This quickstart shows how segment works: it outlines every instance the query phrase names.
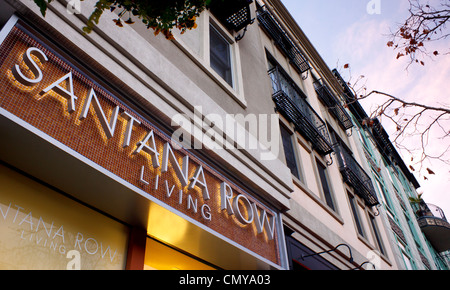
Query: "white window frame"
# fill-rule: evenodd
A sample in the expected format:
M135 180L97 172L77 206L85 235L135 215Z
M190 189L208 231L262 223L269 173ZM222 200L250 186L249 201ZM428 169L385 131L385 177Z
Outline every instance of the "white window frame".
M402 259L407 270L415 270L415 266L413 261L411 257L407 248L402 242L398 241L398 246L400 250Z
M198 41L201 42L199 52L193 49L183 40L185 36L175 32L174 30L174 43L207 74L229 95L240 105L244 108L248 107L244 95L242 69L239 46L235 39L236 33L231 33L213 16L209 10L205 10L197 19ZM230 52L232 75L232 85L228 84L210 65L210 25L214 26L217 31L230 45ZM184 34L188 34L193 31L188 31Z
M299 146L296 132L292 129L290 125L286 124L288 123L283 120L280 120L280 125L279 123L280 128L283 127L290 135L291 133L290 144L291 144L295 160L295 162L297 170L299 177L295 176L291 171L293 180L297 183L304 183L304 178L305 180L304 174L302 169L302 165L301 158L299 150L297 146ZM283 143L282 137L280 134L281 142ZM284 150L284 144L280 144L283 146L283 152Z
M350 189L349 188L345 188L347 196L349 208L352 214L352 218L354 223L355 230L358 237L363 239L365 242L367 239L367 232L365 223L363 219L363 218L366 214L366 210L364 204L361 204L360 198ZM359 233L358 226L359 223L362 233ZM352 204L354 205L354 210L356 211L353 211ZM355 214L358 220L357 222L357 219L356 221Z
M318 188L320 195L320 197L323 202L323 204L333 212L339 215L339 209L333 186L332 181L329 170L329 167L323 157L317 153L313 152L311 157L313 161L313 167L315 171L315 175ZM327 184L329 191L331 201L334 208L327 204L325 193L323 189L322 179L321 179L319 171L319 163L324 168L325 180Z

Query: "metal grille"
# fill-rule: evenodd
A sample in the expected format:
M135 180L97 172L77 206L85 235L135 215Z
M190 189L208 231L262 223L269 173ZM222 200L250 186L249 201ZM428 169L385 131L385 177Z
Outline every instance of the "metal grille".
M226 20L227 25L233 29L234 31L238 31L242 29L246 26L251 22L250 10L249 6L246 6L230 16Z
M320 153L325 154L330 154L333 150L330 141L329 135L325 123L309 104L305 99L306 97L300 89L288 78L282 73L278 67L276 67L269 72L269 76L271 77L273 89L273 99L276 105L276 109L285 117L294 124L297 131L301 133L303 137L312 142L312 146Z
M308 71L311 67L306 59L288 35L283 29L281 25L275 19L268 10L259 9L257 12L257 17L261 25L264 29L271 37L275 42L280 49L289 58L292 65L301 73Z
M389 138L389 136L385 130L382 126L378 119L374 119L374 124L375 125L371 126L371 131L374 138L376 142L377 147L379 151L387 161L391 160L390 157L394 155L395 148L393 146Z
M352 186L355 190L356 194L363 198L368 206L374 206L379 204L372 182L370 178L364 170L352 156L340 145L336 143L334 150L336 154L339 164L339 168L345 182Z
M316 92L319 98L324 105L328 108L331 113L336 119L341 127L345 129L345 130L349 129L353 127L353 123L349 115L341 104L331 92L327 86L320 83L318 80L315 84L316 88Z
M217 0L211 2L210 7L211 11L222 23L225 26L229 29L237 32L244 28L248 25L252 23L250 7L249 5L254 1L252 0L228 0L224 2Z

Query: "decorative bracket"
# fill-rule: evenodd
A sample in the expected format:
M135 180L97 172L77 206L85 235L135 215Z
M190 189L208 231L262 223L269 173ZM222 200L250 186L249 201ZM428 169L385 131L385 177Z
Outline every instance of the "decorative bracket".
M352 270L361 269L363 265L367 264L371 264L372 265L374 270L376 270L376 268L374 264L368 261L365 262L361 264L355 268L351 269Z
M255 20L255 18L253 18L248 25L246 25L242 34L241 36L241 34L235 37L235 41L238 42L243 39L247 30L248 26L249 25L253 24Z
M339 247L344 246L348 248L350 256L349 261L351 263L353 262L353 258L351 248L346 244L343 243L336 246L336 247L330 250L317 253L304 256L302 254L300 258L303 260L306 258L307 258L318 255L322 255L322 254L331 252L336 251Z
M330 160L328 160L327 159L326 164L328 167L332 165L334 161L332 155L333 154L335 154L335 152L331 152L328 156L329 156Z

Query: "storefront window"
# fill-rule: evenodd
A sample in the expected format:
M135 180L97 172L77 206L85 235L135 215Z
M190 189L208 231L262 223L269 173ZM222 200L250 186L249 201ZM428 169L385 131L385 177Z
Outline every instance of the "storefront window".
M144 270L215 270L215 268L209 265L205 262L191 255L182 252L174 248L164 244L163 243L150 238L147 238Z
M124 269L126 264L126 257L128 233L128 228L124 225L101 214L20 173L0 164L0 269L27 269L54 270L77 269L89 270L98 269Z

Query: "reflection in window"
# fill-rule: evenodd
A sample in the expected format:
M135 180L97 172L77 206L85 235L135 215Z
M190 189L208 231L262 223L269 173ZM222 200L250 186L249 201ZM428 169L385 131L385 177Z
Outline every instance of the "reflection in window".
M320 161L316 160L317 166L318 171L322 188L326 203L329 207L335 211L336 210L332 196L332 195L327 175L326 168Z
M369 217L370 221L373 231L374 234L377 247L384 256L386 254L382 240L380 234L379 230L376 223L375 218L374 216L370 215Z
M210 66L232 87L232 78L231 55L231 51L229 42L221 35L213 25L210 25Z
M300 179L300 177L297 160L295 154L294 148L293 146L292 135L284 126L280 126L280 130L285 154L286 161L286 165L290 168L292 175L293 175L299 179Z
M351 208L356 226L357 230L360 235L364 237L365 236L363 228L359 214L358 210L358 206L354 196L350 194L348 194Z

